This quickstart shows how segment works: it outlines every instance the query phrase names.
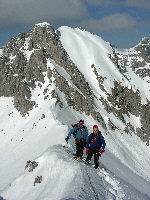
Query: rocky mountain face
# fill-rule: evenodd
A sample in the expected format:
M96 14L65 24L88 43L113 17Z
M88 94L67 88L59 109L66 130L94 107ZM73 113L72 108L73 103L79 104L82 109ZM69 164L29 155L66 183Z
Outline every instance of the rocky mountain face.
M119 111L120 119L124 120L122 115L123 113L128 115L130 113L135 116L140 117L141 127L142 128L137 128L135 133L145 142L149 145L150 133L149 134L150 126L150 103L149 99L147 99L147 103L145 104L140 103L142 102L140 94L138 90L135 92L131 89L126 88L122 87L119 83L115 83L114 86L115 86L112 90L111 102L115 105L119 106L121 108ZM145 37L142 40L135 48L130 51L130 50L125 53L121 53L117 51L113 51L114 56L113 59L110 57L115 64L117 65L118 69L124 76L125 77L130 81L127 76L127 66L129 66L132 70L136 74L140 77L145 79L149 84L150 82L150 39ZM125 131L128 132L134 132L134 128L129 122L126 126Z
M16 108L20 111L22 115L27 114L28 110L32 109L36 102L30 101L31 95L31 89L35 89L37 80L39 85L44 83L44 72L46 72L51 84L52 80L52 77L56 79L56 87L60 89L62 92L70 94L66 96L68 103L68 105L79 110L82 108L87 114L90 108L85 106L92 105L93 97L92 92L84 78L77 68L68 57L66 52L63 48L59 40L59 32L55 32L51 26L47 25L43 27L36 25L30 33L22 33L16 38L11 39L3 50L3 54L0 61L1 77L1 81L0 96L14 96L14 104ZM64 68L69 75L70 75L73 82L76 86L83 94L83 95L69 87L64 79L60 76L58 72L54 70L53 71L47 68L47 60L48 58L52 59L54 62ZM53 91L53 95L56 97L57 95L55 91ZM71 98L71 92L74 97L76 98ZM29 60L27 54L29 54Z
M111 118L111 116L107 122L98 108L98 101L101 102L106 112L114 114L124 125L124 132L132 134L134 133L140 137L149 146L150 132L150 103L148 99L143 105L139 91L135 91L131 88L128 88L115 81L111 93L107 92L103 83L105 78L98 73L94 64L90 65L94 72L99 83L99 87L104 91L107 96L107 99L101 98L97 99L88 82L70 58L61 43L60 38L61 33L57 30L55 31L49 24L45 23L46 24L36 24L30 32L26 33L20 33L18 37L12 38L4 48L0 55L0 96L10 97L14 97L14 107L24 116L32 109L37 106L36 100L32 100L32 92L37 86L42 87L45 81L45 77L49 79L49 84L52 88L52 92L45 88L44 87L43 94L45 99L51 97L56 99L56 104L62 109L64 105L60 97L60 92L63 94L68 106L80 112L84 112L86 115L90 115L99 122L104 129L108 129L112 131L117 129L120 130L118 126L113 123ZM122 53L112 47L113 53L108 55L109 59L117 66L119 72L130 82L127 73L126 66L129 65L133 72L142 78L147 78L148 83L150 80L150 41L148 38L144 38L139 45L136 46L133 51L126 53ZM133 115L140 118L141 128L135 128L131 122L124 119L126 114L130 119L130 115ZM72 84L71 86L62 74L55 68L50 68L48 62L60 68L69 75Z

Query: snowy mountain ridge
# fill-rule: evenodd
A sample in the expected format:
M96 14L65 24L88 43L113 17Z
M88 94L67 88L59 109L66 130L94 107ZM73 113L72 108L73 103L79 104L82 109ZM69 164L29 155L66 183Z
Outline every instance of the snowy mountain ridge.
M143 39L141 43L132 49L121 51L115 49L101 38L88 32L78 28L74 29L67 27L61 27L56 31L47 23L41 23L34 26L30 33L20 33L17 38L12 38L0 53L0 98L1 112L0 137L3 142L0 148L1 161L0 166L2 170L0 174L1 181L0 186L1 191L0 195L7 199L70 199L149 199L150 195L149 191L150 181L150 161L149 136L150 125L149 121L150 117L150 94L149 87L150 81L149 70L149 44L147 39ZM105 168L94 173L91 167L86 167L81 163L76 163L72 161L72 154L74 150L74 141L72 139L67 149L63 149L64 139L72 124L82 118L84 119L90 133L94 124L98 124L106 140L107 148L104 156L100 159ZM36 160L38 166L31 172L24 170L26 160ZM42 183L33 184L36 178L42 176Z

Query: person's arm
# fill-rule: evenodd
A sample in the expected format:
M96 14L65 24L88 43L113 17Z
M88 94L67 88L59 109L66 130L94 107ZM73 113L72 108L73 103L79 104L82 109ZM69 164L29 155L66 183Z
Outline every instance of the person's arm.
M75 126L74 128L70 130L67 137L69 138L71 135L72 134L76 132L77 131L77 127Z
M75 127L69 131L68 135L65 139L68 144L69 137L72 136L70 135L76 132L77 131L77 127Z

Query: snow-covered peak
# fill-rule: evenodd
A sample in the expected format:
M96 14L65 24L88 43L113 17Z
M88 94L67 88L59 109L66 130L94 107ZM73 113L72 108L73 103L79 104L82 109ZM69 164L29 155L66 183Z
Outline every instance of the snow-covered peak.
M150 57L150 38L146 37L145 37L143 38L142 39L139 44L135 47L136 50L140 52L144 55L147 56L145 57L149 59Z
M147 103L150 98L149 85L147 73L146 78L143 71L137 75L137 68L149 68L149 63L144 60L135 49L124 51L123 53L115 50L108 42L97 36L79 28L61 27L55 32L51 26L47 23L40 23L35 25L31 32L25 34L21 34L9 43L4 49L4 56L0 58L0 62L2 76L0 87L0 94L6 97L0 97L0 104L1 108L0 117L0 139L1 143L0 148L0 195L6 199L15 200L31 200L40 199L47 200L52 199L56 200L65 199L125 199L148 200L150 196L150 156L149 137L149 104ZM105 167L102 169L94 170L91 165L93 160L89 166L85 166L82 162L78 163L71 158L75 150L74 138L70 137L68 145L64 147L65 138L71 128L71 124L77 123L80 118L84 120L90 135L94 124L98 124L106 142L106 150L100 159L100 163ZM31 172L28 167L24 169L28 160L35 160L38 164ZM85 151L83 158L86 158Z
M58 29L61 33L61 35L60 39L63 46L66 50L71 59L79 69L85 77L86 79L89 83L96 95L103 93L100 89L98 85L98 81L96 80L96 76L91 66L94 65L99 75L103 76L105 80L104 81L105 88L106 88L109 93L111 93L111 87L113 84L114 80L122 81L122 77L121 75L116 68L116 67L111 61L109 58L109 54L112 54L113 51L109 43L104 41L103 39L86 31L82 30L78 28L73 29L65 26Z
M35 24L35 26L42 27L48 26L46 27L51 26L50 24L46 22L44 22L40 23Z
M49 23L45 22L41 23L35 24L31 31L31 33L35 33L34 32L38 33L43 34L43 30L46 34L46 32L49 33L54 33L54 29Z
M103 83L104 87L109 94L111 94L111 90L114 84L114 81L118 81L121 85L130 89L133 88L135 91L138 90L140 91L143 99L142 100L143 103L147 102L146 98L149 99L150 99L149 89L148 88L148 84L140 78L130 69L130 65L129 64L128 75L126 76L119 71L117 66L114 64L110 58L110 55L113 56L113 50L109 42L104 41L102 38L92 34L87 31L76 28L75 29L63 26L58 29L61 33L60 39L63 46L66 50L71 59L82 73L90 84L91 87L97 96L101 96L106 97L103 91L100 89L99 84L94 71L92 67L90 67L94 65L98 74L98 76L102 76L104 79ZM138 52L133 49L131 49L123 52L123 54L128 54L124 56L127 57L130 53L132 56ZM144 83L142 84L146 84L146 87L142 88L144 87L138 82L140 81ZM134 78L134 82L128 80ZM146 99L142 94L145 93ZM128 68L128 63L125 67ZM130 61L130 56L128 62ZM122 54L122 52L118 53ZM125 77L129 76L129 78Z
M150 39L147 37L143 37L139 44L136 46L143 45L150 45Z

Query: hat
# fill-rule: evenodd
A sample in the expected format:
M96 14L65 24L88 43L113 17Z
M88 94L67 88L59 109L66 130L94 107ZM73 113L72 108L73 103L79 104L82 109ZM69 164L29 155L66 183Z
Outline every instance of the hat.
M93 128L94 130L94 128L98 129L98 125L94 125Z
M80 123L84 123L84 120L81 119L79 122Z

